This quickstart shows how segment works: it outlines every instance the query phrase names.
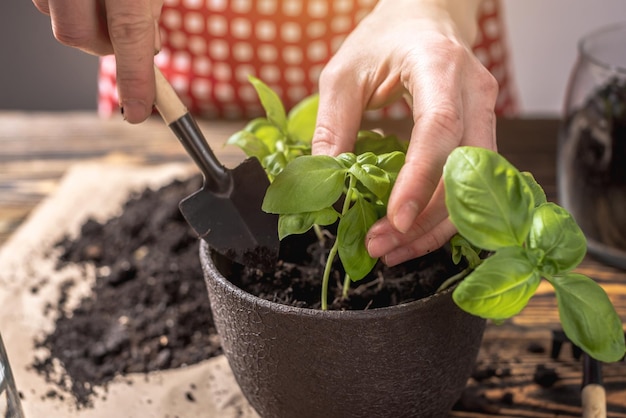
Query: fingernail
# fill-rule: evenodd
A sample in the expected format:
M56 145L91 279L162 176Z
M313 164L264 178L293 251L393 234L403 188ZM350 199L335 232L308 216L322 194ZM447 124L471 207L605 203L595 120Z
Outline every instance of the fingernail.
M144 120L149 116L150 110L142 100L129 99L124 101L120 105L121 112L125 121L132 123L136 123L140 122Z
M399 232L403 233L407 233L411 227L416 218L418 214L418 207L415 202L408 202L401 206L395 215L391 220L393 225Z
M402 262L406 261L406 256L404 252L398 251L394 251L386 255L382 256L382 260L385 265L389 267L392 267Z
M156 20L154 21L155 33L154 54L155 55L156 55L160 52L162 45L162 43L160 33L160 29L159 22L160 21Z
M394 249L399 245L398 241L395 236L391 235L379 236L373 236L367 240L366 244L369 255L373 258L377 258L381 257L390 251Z

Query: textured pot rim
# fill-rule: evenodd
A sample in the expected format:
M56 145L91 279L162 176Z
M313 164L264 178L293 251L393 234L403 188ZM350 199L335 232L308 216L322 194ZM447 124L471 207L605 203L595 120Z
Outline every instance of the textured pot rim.
M254 304L268 309L272 311L279 311L283 313L291 313L301 315L327 318L329 319L346 318L365 318L363 319L378 317L382 315L390 315L399 314L424 307L447 296L453 291L456 286L453 286L440 292L434 294L414 301L386 307L363 310L328 310L324 311L320 309L297 307L274 302L261 298L243 290L232 283L218 270L210 256L210 247L206 241L200 240L199 252L203 270L210 269L218 273L211 276L213 280L217 278L218 283L237 296ZM204 275L206 279L207 274L205 270Z

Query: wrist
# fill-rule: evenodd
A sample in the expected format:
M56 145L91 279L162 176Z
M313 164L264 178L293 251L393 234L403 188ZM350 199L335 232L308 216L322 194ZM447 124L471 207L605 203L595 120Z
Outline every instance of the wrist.
M476 39L478 31L478 17L480 8L484 0L442 0L453 21L454 21L462 37L468 46L472 46Z
M443 22L447 20L452 23L459 37L469 46L473 45L477 35L478 27L478 16L479 10L484 0L380 0L376 8L387 8L391 10L400 10L408 16L414 16L423 17L428 14L433 20L438 20Z

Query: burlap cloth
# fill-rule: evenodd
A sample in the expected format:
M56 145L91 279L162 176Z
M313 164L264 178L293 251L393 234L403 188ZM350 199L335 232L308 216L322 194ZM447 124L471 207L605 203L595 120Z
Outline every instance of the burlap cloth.
M23 396L22 403L26 418L113 417L117 418L182 417L249 418L258 417L240 392L224 356L220 356L189 367L145 374L127 375L112 382L107 390L95 398L93 408L77 409L72 398L46 382L32 367L35 358L46 354L35 350L34 340L54 328L54 312L46 312L46 305L56 306L60 284L69 277L76 277L77 266L57 271L54 243L66 234L77 234L81 226L89 216L102 221L118 214L132 191L164 185L175 178L189 176L190 166L176 164L153 167L139 167L102 163L85 163L76 165L69 170L54 193L37 207L0 250L0 332L4 340L18 389ZM71 299L75 304L79 297L89 292L95 277L87 268L82 285L74 287ZM64 396L49 396L51 389ZM193 392L193 401L186 397L187 392Z

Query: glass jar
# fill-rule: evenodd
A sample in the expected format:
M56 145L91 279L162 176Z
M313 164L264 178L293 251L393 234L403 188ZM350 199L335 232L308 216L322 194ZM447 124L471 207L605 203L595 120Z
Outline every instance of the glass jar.
M578 45L578 57L571 74L567 89L563 116L559 137L557 169L559 203L570 211L587 237L589 254L613 266L626 269L626 23L600 29L582 38Z

